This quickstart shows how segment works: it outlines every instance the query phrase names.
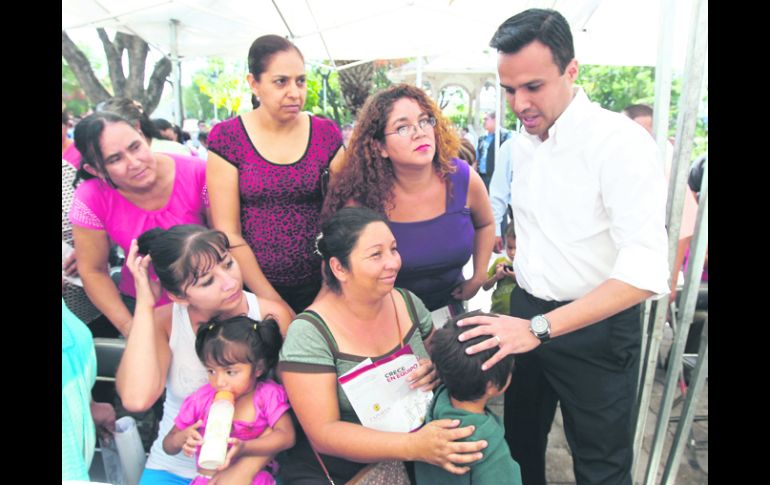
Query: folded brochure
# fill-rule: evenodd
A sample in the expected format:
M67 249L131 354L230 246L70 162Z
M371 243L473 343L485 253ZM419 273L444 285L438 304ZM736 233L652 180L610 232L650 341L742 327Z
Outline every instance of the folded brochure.
M407 376L419 367L419 362L410 345L407 345L392 355L373 363L368 359L338 378L339 382L363 426L383 431L408 432L418 429L425 422L425 415L433 396L432 391L425 392L419 389L410 389Z

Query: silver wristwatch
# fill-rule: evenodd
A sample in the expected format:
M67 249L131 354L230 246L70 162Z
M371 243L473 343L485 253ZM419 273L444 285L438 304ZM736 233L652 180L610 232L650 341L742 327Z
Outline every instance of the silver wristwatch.
M535 315L530 321L530 331L539 339L542 344L544 344L550 341L551 326L550 323L544 315Z

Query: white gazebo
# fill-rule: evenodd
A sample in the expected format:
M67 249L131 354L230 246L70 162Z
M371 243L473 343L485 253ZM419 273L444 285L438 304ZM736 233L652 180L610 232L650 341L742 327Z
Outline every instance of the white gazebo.
M428 82L435 97L443 90L453 86L459 87L467 93L469 100L469 117L477 134L481 131L477 118L480 110L479 98L482 90L487 86L497 87L496 54L488 50L485 51L470 51L456 52L428 58L425 62L420 58L393 70L387 75L392 82L403 82L418 85Z

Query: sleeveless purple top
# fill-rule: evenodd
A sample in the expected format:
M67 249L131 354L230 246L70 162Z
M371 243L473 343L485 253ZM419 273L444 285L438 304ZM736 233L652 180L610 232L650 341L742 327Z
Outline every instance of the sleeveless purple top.
M322 117L310 116L310 133L305 154L296 162L286 165L275 164L264 158L252 143L240 116L214 125L208 137L209 149L236 167L239 175L242 235L253 251L262 270L270 283L283 286L296 286L319 281L321 259L313 253L315 238L320 229L319 220L322 201L320 178L323 169L327 168L342 144L341 132L334 122Z
M462 269L472 255L475 230L472 222L470 210L466 205L469 183L469 166L465 161L455 158L453 161L458 170L447 176L452 183L451 194L447 191L446 213L429 220L405 223L389 221L390 227L396 239L403 264L394 285L413 291L424 303L430 312L452 302L451 291L464 280Z

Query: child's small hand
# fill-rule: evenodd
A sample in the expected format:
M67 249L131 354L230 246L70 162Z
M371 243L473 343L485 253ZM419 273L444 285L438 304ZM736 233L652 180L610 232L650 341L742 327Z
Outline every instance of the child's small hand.
M243 449L243 442L237 438L230 437L228 440L228 444L232 445L229 449L227 453L223 464L215 469L218 471L224 470L229 467L232 461L238 458Z
M194 456L196 450L198 446L202 445L203 439L201 435L198 431L198 429L202 424L202 420L198 420L197 422L183 430L181 434L184 439L184 443L182 449L185 455L190 457Z
M495 279L499 281L501 279L505 277L505 263L501 262L496 264L495 273Z
M502 272L503 276L504 277L508 277L515 280L515 273L510 269L504 267Z
M91 412L98 434L106 443L110 442L115 431L116 414L112 405L108 403L91 401Z

